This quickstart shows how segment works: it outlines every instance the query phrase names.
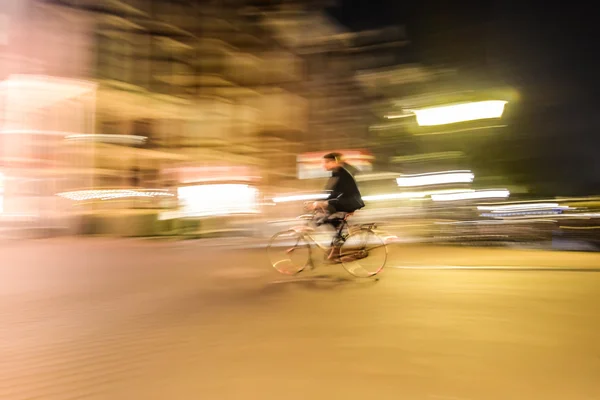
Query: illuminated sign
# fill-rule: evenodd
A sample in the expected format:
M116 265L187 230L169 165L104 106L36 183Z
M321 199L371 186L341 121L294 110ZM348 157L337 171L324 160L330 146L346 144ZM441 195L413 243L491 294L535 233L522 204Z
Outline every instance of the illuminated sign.
M182 207L183 216L192 217L222 216L234 214L258 213L258 190L253 187L241 184L209 184L205 185L187 186L178 188L178 197Z

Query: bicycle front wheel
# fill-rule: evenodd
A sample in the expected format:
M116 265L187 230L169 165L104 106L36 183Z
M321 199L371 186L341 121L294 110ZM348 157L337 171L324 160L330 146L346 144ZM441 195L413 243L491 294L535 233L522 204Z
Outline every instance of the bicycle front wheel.
M343 266L351 275L361 278L367 278L377 275L384 267L386 263L388 254L387 247L383 239L370 229L362 229L349 235L341 248L340 256Z
M303 271L310 261L310 246L304 236L292 230L277 233L271 239L268 245L267 250L269 260L272 266L279 272L286 275L293 275Z

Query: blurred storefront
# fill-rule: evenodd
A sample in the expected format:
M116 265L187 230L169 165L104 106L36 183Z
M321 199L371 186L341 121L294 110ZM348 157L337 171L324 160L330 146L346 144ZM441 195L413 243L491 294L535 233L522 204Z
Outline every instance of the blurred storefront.
M178 210L181 217L196 218L211 216L226 216L236 214L253 214L259 212L259 194L258 189L261 179L258 170L242 166L222 166L183 165L174 168L170 168L163 171L163 178L169 182L177 182Z
M0 99L0 172L3 176L2 210L0 214L0 224L4 227L16 227L39 232L63 229L68 226L69 208L55 193L80 186L90 186L98 173L91 158L77 152L72 156L64 151L68 136L94 132L97 84L89 79L90 64L93 54L89 44L95 24L84 13L50 6L46 3L32 0L7 0L0 3Z
M85 145L78 145L75 151L67 153L67 137L78 134L93 125L95 93L95 84L90 82L30 75L13 75L0 83L0 93L2 105L0 169L4 177L3 207L1 215L4 221L33 228L55 229L64 228L70 209L56 194L76 187L93 185L94 176L103 174L94 166L93 155Z
M290 186L295 174L294 156L307 128L306 102L301 95L303 60L274 42L262 25L234 9L207 4L203 6L155 0L132 2L110 1L72 1L6 0L0 5L0 62L2 126L2 150L0 167L3 175L2 214L40 214L43 210L101 213L105 210L136 209L140 202L105 197L106 191L161 189L189 187L189 183L166 180L163 171L180 164L209 166L222 165L251 169L264 179L252 185ZM235 176L224 177L217 173L212 179L234 180ZM82 195L57 196L66 193ZM48 202L62 204L46 206Z

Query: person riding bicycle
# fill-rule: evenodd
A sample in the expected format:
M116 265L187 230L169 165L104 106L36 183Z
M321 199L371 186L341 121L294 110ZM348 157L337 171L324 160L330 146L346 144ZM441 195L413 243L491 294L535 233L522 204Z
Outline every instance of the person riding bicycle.
M352 213L364 207L364 203L356 182L352 175L344 166L341 153L328 153L323 158L323 165L326 170L333 172L325 190L330 190L330 194L326 200L313 203L312 209L322 210L324 214L319 223L324 223L331 224L337 231L341 224L342 218L339 213ZM339 257L340 246L335 241L340 232L338 232L332 243L332 249L328 258L331 260Z

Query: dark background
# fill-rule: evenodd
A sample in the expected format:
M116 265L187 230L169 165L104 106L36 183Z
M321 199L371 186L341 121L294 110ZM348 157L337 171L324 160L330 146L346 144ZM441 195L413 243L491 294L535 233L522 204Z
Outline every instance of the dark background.
M598 79L599 68L595 22L597 13L592 3L572 2L556 3L496 1L476 2L374 0L341 0L337 7L329 9L331 15L352 30L370 29L390 25L405 25L411 47L400 51L406 52L406 61L457 67L464 81L484 81L494 85L505 85L516 89L520 95L507 112L510 123L509 129L490 146L490 158L501 162L505 173L512 176L515 180L532 185L539 195L580 195L600 192L600 141L598 133L600 127Z

